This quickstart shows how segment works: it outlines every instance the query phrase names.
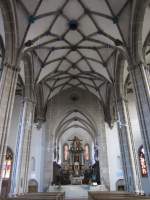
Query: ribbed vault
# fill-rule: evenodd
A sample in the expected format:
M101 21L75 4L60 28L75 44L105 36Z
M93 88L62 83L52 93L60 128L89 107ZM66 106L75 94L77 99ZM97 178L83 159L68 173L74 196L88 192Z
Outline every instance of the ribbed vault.
M60 122L56 130L56 132L55 137L58 142L60 138L66 131L68 131L70 129L80 128L84 130L85 131L90 134L94 141L95 136L97 133L96 128L94 124L90 118L83 113L78 110L74 110L72 111L71 111L66 115L64 117Z
M113 84L115 76L116 56L118 50L122 51L128 47L128 38L130 19L131 15L132 1L128 0L121 0L116 1L112 0L60 0L17 0L17 16L20 27L20 48L25 52L29 52L33 55L34 73L34 85L41 84L43 91L44 104L46 105L50 99L63 90L70 88L80 88L84 90L87 90L97 96L102 104L105 106L109 97L108 87Z

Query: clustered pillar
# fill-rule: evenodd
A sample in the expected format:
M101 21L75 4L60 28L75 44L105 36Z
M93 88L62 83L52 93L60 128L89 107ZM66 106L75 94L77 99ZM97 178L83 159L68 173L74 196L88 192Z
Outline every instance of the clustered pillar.
M138 115L139 120L140 124L141 132L143 139L143 143L145 151L145 154L147 162L149 174L150 177L150 90L149 86L150 82L149 83L150 79L147 78L147 71L144 69L146 69L143 63L139 63L139 64L132 66L129 67L129 69L131 77L135 95L136 95L136 99Z
M118 99L117 103L118 117L118 129L120 145L122 160L124 175L126 191L131 192L133 192L135 188L134 187L134 181L132 165L130 152L129 147L129 143L127 129L126 125L127 123L125 113L125 105L123 99Z
M28 171L29 167L30 151L31 140L32 132L32 126L34 117L35 103L35 102L30 99L26 98L25 97L24 108L24 117L22 121L22 139L21 148L21 152L20 157L21 155L21 160L19 168L18 175L19 178L17 184L17 193L24 193L28 192Z
M2 172L3 166L3 162L5 157L6 152L7 138L9 130L12 113L16 88L16 86L18 75L18 71L17 67L7 64L5 64L3 68L3 71L0 83L0 171ZM1 172L0 177L0 187L1 189L2 179L2 174Z

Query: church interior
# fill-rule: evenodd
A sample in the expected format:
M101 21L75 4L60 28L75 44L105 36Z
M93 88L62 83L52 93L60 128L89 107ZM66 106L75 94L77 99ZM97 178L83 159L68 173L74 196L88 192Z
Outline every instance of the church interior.
M150 19L150 0L24 0L0 0L0 198L16 200L22 199L26 200L67 199L87 199L91 200L108 199L126 199L150 198Z

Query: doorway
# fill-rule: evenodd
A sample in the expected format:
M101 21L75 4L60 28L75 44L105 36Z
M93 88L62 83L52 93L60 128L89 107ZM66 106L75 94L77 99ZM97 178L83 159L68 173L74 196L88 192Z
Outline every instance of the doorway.
M38 191L38 182L34 179L30 179L32 180L29 180L28 188L28 192L31 193L39 192Z

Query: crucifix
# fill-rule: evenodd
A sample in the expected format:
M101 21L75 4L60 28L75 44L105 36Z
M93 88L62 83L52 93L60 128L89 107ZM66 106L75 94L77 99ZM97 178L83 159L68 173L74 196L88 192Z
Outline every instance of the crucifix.
M76 136L74 136L74 139L70 140L67 141L72 141L72 144L75 150L79 150L81 146L81 142L79 142L83 140L81 140Z

